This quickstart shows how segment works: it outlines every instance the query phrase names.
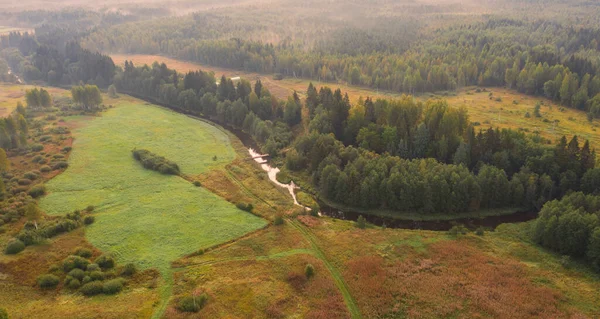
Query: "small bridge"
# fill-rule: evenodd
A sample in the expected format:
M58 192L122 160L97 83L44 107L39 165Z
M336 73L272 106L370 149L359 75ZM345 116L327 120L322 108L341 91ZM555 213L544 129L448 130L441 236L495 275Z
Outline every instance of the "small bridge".
M264 154L262 155L257 155L252 157L252 159L262 158L269 157L271 156L268 154Z

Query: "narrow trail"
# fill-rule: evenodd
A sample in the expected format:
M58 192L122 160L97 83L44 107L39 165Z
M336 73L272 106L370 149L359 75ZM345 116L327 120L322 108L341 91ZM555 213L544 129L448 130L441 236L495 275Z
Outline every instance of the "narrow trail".
M321 259L329 271L342 295L352 318L357 319L362 318L360 311L347 286L339 270L332 264L328 261L324 253L318 245L316 237L308 230L298 222L296 221L289 220L289 224L298 230L310 243L314 251L317 258Z
M174 279L173 278L174 273L174 269L168 269L163 272L161 270L161 276L163 277L164 283L161 285L159 294L160 298L159 304L154 310L152 314L151 319L158 319L162 318L167 308L168 304L173 292Z
M268 255L264 255L252 257L232 257L219 259L209 260L193 263L186 264L179 268L184 268L200 266L208 265L212 265L234 261L260 261L277 259L295 255L299 255L303 254L316 256L314 250L304 249L294 249L290 250Z

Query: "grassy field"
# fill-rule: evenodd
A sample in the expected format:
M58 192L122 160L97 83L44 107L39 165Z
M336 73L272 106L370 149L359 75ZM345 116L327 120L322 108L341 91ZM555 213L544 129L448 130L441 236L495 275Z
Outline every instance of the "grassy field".
M148 149L178 163L184 174L195 175L223 166L235 158L235 154L225 134L215 127L172 112L138 102L124 101L98 118L79 118L65 119L73 128L75 140L68 170L48 183L49 195L42 199L40 206L49 214L62 214L91 205L96 206L97 222L87 230L86 237L99 249L115 253L120 262L133 262L143 268L158 267L162 272L168 268L170 262L186 254L235 238L265 225L264 220L239 210L234 206L203 188L195 187L189 182L177 176L166 176L144 168L131 157L131 150L136 147Z
M0 117L5 117L11 113L16 107L17 102L22 102L25 106L25 96L26 90L35 88L34 86L22 85L16 85L4 83L0 82ZM51 95L56 96L62 96L69 95L68 91L55 88L45 87L46 91L47 89Z
M499 88L489 88L484 92L476 93L475 88L466 88L454 94L445 96L439 94L438 97L446 99L451 106L458 107L464 106L468 109L471 122L481 122L481 128L486 129L491 126L519 130L524 130L531 133L538 132L542 136L552 141L559 139L563 135L570 137L575 134L580 137L580 143L587 138L596 149L600 149L600 122L595 120L590 124L584 112L560 106L545 98L528 96L511 90ZM536 118L533 111L536 103L541 103L541 118ZM525 113L530 113L530 118L526 118Z
M34 29L28 28L14 27L6 26L1 26L0 24L0 35L4 35L9 33L12 32L26 32L33 33L34 31Z
M251 313L253 317L283 318L288 317L318 318L597 318L600 314L599 298L600 278L579 262L561 263L561 257L547 252L530 243L523 234L529 225L506 225L482 236L471 234L455 238L443 232L399 230L374 228L363 230L357 229L352 222L301 216L296 220L288 220L284 226L273 227L206 254L182 259L176 264L183 269L176 276L174 293L179 296L206 292L210 298L207 307L200 312L202 317L218 318L243 317L242 313ZM333 289L337 279L325 264L335 269L358 309L358 314L351 313L348 302L344 308L343 289ZM313 264L318 275L309 280L302 276L303 266L309 263ZM171 306L166 313L176 318L183 318Z

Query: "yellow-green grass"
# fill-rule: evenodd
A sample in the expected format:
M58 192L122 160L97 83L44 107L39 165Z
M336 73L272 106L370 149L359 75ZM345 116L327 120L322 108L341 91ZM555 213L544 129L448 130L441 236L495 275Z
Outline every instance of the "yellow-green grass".
M446 96L438 95L439 97L447 100L452 107L459 107L463 106L467 108L471 122L479 122L483 130L491 126L496 127L527 130L531 133L538 132L542 136L554 142L563 135L570 137L577 134L581 140L588 139L594 148L600 148L600 126L598 120L594 120L591 124L587 119L586 112L560 106L548 99L521 94L511 90L500 88L487 88L485 92L476 93L475 87L461 90L455 94ZM541 118L534 117L534 108L537 103L541 103ZM524 116L527 112L531 115L528 119ZM492 100L488 94L492 93ZM495 101L498 97L502 101Z
M205 254L182 259L177 265L182 270L175 275L175 296L181 296L205 292L210 296L207 305L199 314L201 318L348 318L349 314L346 308L342 297L325 265L316 255L309 242L293 226L287 224L272 227ZM316 270L314 279L306 280L304 276L304 270L307 264L312 264ZM170 318L186 318L175 310L173 302L165 314Z
M35 86L27 85L17 85L6 83L0 82L0 117L4 117L8 115L16 108L17 102L22 102L25 106L25 96L26 90L29 90L35 88ZM70 94L68 91L60 89L48 87L44 88L49 91L51 95L58 96L65 96Z
M33 33L34 31L33 29L29 28L14 27L8 26L0 26L0 35L4 35L7 34L11 32L22 32L22 33L26 32Z
M172 261L188 253L230 240L264 226L266 221L239 210L232 204L200 187L196 187L181 177L162 175L154 171L144 169L131 155L132 148L144 148L178 163L184 174L195 175L223 166L236 157L226 134L212 125L163 109L128 98L99 117L93 119L77 118L65 119L73 124L75 141L67 170L47 184L49 195L41 199L40 206L50 215L64 214L91 205L96 207L96 223L87 229L86 236L90 242L101 250L114 253L119 262L134 262L143 269L153 267L166 272Z
M0 308L6 308L11 319L22 318L141 318L149 317L153 309L153 304L159 300L158 290L149 288L158 275L155 271L150 271L139 272L128 280L125 290L117 296L100 296L92 298L88 298L66 289L60 291L42 291L35 285L37 276L47 273L50 266L60 264L62 260L71 254L79 247L83 247L93 250L95 256L101 254L85 241L83 227L74 231L55 237L42 244L29 247L24 251L16 255L8 255L0 254Z

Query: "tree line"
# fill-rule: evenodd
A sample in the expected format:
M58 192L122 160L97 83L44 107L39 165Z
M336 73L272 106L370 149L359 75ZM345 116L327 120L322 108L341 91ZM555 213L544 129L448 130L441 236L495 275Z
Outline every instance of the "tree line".
M438 29L421 40L407 39L405 43L412 43L411 48L398 51L379 45L378 37L365 35L366 31L350 29L333 32L328 40L332 47L308 48L302 45L292 45L285 41L275 44L237 37L229 39L223 37L232 26L219 26L215 34L208 33L196 19L186 19L177 25L167 22L144 22L138 25L130 24L97 31L84 40L87 46L104 51L165 54L178 58L223 67L329 81L340 81L362 86L411 94L455 89L470 85L511 87L528 94L546 96L566 106L591 111L595 115L600 113L599 99L592 101L600 92L600 78L598 63L600 30L593 28L576 28L566 26L558 22L541 20L532 22L502 18L493 18L483 22ZM334 45L352 34L352 44L355 50L349 50L347 45ZM189 34L195 34L190 40Z
M275 98L258 80L253 87L247 80L241 80L236 83L224 76L217 82L213 74L201 71L191 71L185 74L181 74L174 70L170 69L164 64L155 63L151 66L146 65L138 67L134 66L132 62L126 61L123 71L117 73L114 79L114 83L119 92L132 93L151 98L162 103L179 108L189 113L205 116L222 124L229 125L243 130L251 134L258 142L262 144L265 152L275 154L290 143L292 139L292 135L289 125L297 123L300 113L301 104L298 96L291 97L291 102L286 103Z
M580 192L568 195L561 200L556 200L548 203L544 206L532 228L532 236L537 243L545 247L561 254L586 260L598 271L600 271L600 197L596 195L586 195Z

